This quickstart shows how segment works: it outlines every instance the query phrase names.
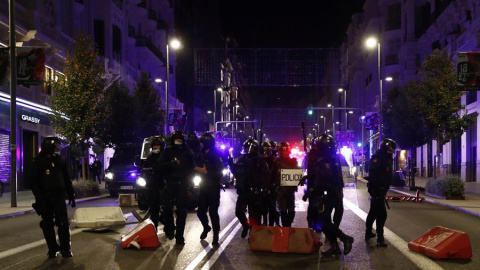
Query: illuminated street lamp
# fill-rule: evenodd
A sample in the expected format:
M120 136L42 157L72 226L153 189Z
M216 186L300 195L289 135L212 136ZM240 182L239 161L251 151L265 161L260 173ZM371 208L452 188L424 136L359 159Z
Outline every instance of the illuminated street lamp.
M323 118L323 124L324 122L323 128L324 126L323 131L326 132L326 116L325 118L322 114L320 117L322 120Z
M373 49L376 45L377 49L377 66L379 90L379 109L378 107L379 115L379 142L381 142L382 138L383 129L382 124L382 102L383 104L382 89L381 68L381 45L379 41L375 38L371 37L366 40L366 45L367 47Z
M348 107L347 106L346 101L347 95L347 91L345 89L341 88L339 88L338 91L340 93L342 93L343 91L344 95L343 99L344 103L343 101L344 105L343 103L344 108ZM348 126L347 119L347 113L346 108L345 111L345 129L346 131Z
M171 40L170 41L170 45L168 41L166 47L166 67L165 88L165 111L166 115L165 126L165 130L164 128L165 135L168 135L168 122L169 112L168 101L169 75L170 71L169 64L169 48L170 46L175 50L180 48L181 44L179 40L177 39L173 39Z
M335 137L336 133L335 135L336 131L335 133L335 127L334 112L334 108L333 110L334 106L332 104L328 104L327 107L332 108L332 123L333 137Z
M217 91L220 92L223 90L221 89L223 88L219 87L214 91L214 108L213 113L214 127L214 131L216 131L216 110L217 112L216 102L217 98L216 97L216 93Z

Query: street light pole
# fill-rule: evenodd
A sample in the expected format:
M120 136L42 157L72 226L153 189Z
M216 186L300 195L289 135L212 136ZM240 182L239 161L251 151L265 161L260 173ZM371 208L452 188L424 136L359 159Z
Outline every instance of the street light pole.
M342 93L343 91L344 95L343 99L344 107L344 108L348 107L347 106L346 103L347 94L346 96L347 92L347 90L343 89L344 88L340 88L339 87L338 92ZM348 124L347 120L348 122L347 115L347 110L345 109L345 127L345 132L348 128Z
M326 116L325 118L322 114L320 117L321 118L323 118L324 126L323 124L324 127L323 132L326 133Z
M377 67L379 90L379 104L378 108L379 112L378 114L379 118L379 125L378 129L379 133L379 142L381 142L383 136L382 117L382 108L383 98L382 87L381 66L381 45L379 41L377 39L373 38L369 38L366 42L367 47L372 48L376 45L377 47Z
M168 136L168 128L169 116L168 97L169 70L169 46L168 41L167 39L166 50L166 69L165 88L165 118L166 116L165 122L165 126L164 130L165 136Z

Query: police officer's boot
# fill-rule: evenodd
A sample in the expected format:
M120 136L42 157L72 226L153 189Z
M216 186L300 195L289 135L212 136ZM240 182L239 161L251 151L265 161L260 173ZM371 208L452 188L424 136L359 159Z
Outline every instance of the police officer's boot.
M218 246L219 244L219 233L218 231L214 231L212 243L213 246Z
M366 230L365 235L365 239L366 241L370 239L375 237L376 235L377 234L373 233L373 229L371 228L367 229Z
M58 227L58 234L60 245L60 251L62 255L63 258L68 258L73 257L73 255L70 250L70 231L68 225L68 223L64 224L60 224Z
M332 257L341 255L341 251L336 240L330 241L331 248L324 252L321 252L323 258L324 257Z
M344 245L344 255L346 255L351 252L353 241L354 243L354 238L345 234L342 232L339 238L340 238Z
M207 237L207 234L211 231L211 227L207 225L207 227L204 227L203 231L200 236L200 239L203 240Z
M387 245L383 236L384 235L378 235L376 245L378 247L386 247L389 245Z
M289 212L288 215L288 221L289 227L291 227L293 223L293 222L296 212L292 211L293 212Z
M247 225L242 227L244 228L243 229L241 233L241 238L245 238L248 234L248 232L251 228L251 226Z
M40 223L40 227L41 227L49 250L47 254L49 258L55 258L60 250L60 248L56 240L56 239L55 231L52 223L52 226L48 226L43 220Z

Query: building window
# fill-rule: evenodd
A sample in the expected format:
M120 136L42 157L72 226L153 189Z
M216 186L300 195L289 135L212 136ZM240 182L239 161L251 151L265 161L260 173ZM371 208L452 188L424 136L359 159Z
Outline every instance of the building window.
M54 80L54 71L53 69L49 67L45 67L44 80L41 91L47 95L51 96L52 94L51 82Z
M105 56L105 34L104 21L102 20L94 20L94 39L98 49L100 57L101 56Z
M113 25L112 28L113 35L112 39L112 49L113 59L120 63L122 62L122 39L121 35L122 35L121 31L119 27L115 25Z
M436 49L442 50L441 49L441 44L439 40L437 40L433 42L432 45L432 51Z
M467 105L473 103L477 101L477 91L467 91L466 94L466 103Z
M397 4L393 4L388 7L387 19L385 25L387 31L390 30L400 29L401 27L401 5L402 4L398 3Z

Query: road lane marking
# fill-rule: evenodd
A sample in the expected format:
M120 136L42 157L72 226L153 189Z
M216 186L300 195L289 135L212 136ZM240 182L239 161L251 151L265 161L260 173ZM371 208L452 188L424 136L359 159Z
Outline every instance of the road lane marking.
M212 255L201 269L202 270L208 270L217 260L223 252L233 238L242 227L243 226L239 223L235 228L229 235L226 240L224 240L220 246Z
M413 252L408 249L408 245L406 241L405 241L386 227L384 227L384 237L396 248L416 265L421 269L428 270L439 270L443 269L442 267L430 259L419 253ZM366 221L367 213L362 210L357 206L355 204L344 198L343 203L354 213L363 220Z
M206 246L204 250L189 264L185 270L191 270L195 269L213 247L211 243L207 246ZM227 232L233 227L238 220L239 219L235 218L220 232L219 237L219 239L222 239ZM230 242L231 238L230 240L227 242ZM223 246L223 244L219 247Z

